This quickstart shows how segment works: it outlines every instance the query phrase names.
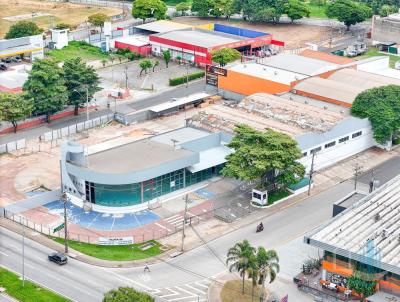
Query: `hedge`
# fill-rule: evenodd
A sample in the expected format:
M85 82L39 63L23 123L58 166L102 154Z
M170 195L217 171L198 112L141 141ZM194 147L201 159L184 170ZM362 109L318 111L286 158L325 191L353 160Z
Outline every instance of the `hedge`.
M175 86L186 83L187 79L190 81L200 78L204 77L206 72L202 71L200 72L193 73L188 75L188 77L185 76L174 78L169 79L169 85L171 86Z

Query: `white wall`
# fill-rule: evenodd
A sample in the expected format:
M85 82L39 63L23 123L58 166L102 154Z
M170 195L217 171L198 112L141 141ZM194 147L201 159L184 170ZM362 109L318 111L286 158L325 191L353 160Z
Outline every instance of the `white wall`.
M325 149L324 146L325 144L333 141L334 140L329 140L319 145L307 150L302 150L303 152L307 152L307 156L302 158L300 161L306 168L306 172L310 172L309 171L311 167L312 155L310 154L310 150L321 146L322 150L317 152L314 159L314 170L319 170L332 165L344 159L354 155L372 147L376 145L371 127L368 127L353 131L352 132L342 136L341 137L349 136L349 140L340 144L339 141L340 137L335 139L336 145L332 147ZM362 135L358 137L354 138L351 137L352 133L359 132L357 131L362 131Z

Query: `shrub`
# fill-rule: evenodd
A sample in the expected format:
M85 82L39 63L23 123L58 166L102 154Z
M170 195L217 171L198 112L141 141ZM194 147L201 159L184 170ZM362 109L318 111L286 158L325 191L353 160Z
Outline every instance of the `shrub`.
M181 77L173 78L169 79L169 85L171 86L175 86L186 83L187 79L186 75ZM188 75L188 81L191 81L196 79L201 78L205 76L205 72L203 71L194 73Z

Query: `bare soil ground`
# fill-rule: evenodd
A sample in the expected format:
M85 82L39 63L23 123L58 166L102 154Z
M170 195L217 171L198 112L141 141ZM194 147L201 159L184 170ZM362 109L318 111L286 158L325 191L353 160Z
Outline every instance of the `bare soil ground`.
M272 34L273 39L284 41L287 48L293 48L304 47L306 42L315 42L327 40L331 30L329 27L315 26L296 24L275 24L255 23L251 23L239 20L232 20L209 18L183 17L178 17L174 21L185 24L194 25L198 25L210 23L218 23L241 27Z
M68 3L34 0L0 0L0 38L3 37L13 23L1 18L25 14L32 14L32 12L41 13L47 13L51 16L44 16L31 19L40 27L46 29L59 23L65 23L76 26L85 21L89 15L101 12L110 16L115 15L122 11L118 8L110 8L91 6L93 7L88 6Z

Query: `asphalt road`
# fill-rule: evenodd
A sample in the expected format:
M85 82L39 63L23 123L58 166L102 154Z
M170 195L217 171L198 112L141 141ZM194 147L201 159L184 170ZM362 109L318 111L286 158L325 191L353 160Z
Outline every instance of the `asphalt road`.
M140 110L169 101L170 100L175 97L182 97L205 90L205 84L203 80L202 81L194 82L189 84L188 88L181 86L163 91L149 97L140 100L128 101L117 101L117 112L125 114L138 110ZM26 139L33 139L37 138L44 133L52 130L56 130L67 126L82 122L86 120L86 113L82 113L79 115L66 118L54 121L48 124L44 124L38 127L25 130L21 130L14 134L15 133L0 136L0 144L4 144L13 141L25 138ZM104 115L109 114L114 112L114 107L112 103L110 109L106 108L105 104L101 105L99 109L90 112L89 117L90 119Z
M379 181L379 186L383 185L384 184L396 176L400 174L400 156L396 156L386 161L377 167L369 171L363 173L363 174L359 179L360 182L368 185L372 178L373 177L375 178L374 179Z
M157 293L164 289L176 291L182 290L189 294L188 285L190 287L225 270L225 256L228 248L240 240L247 239L254 245L277 249L307 232L326 221L331 217L332 204L339 198L343 197L352 190L352 182L346 182L332 188L328 191L282 210L264 219L265 230L261 233L254 233L258 220L249 225L219 238L169 261L151 265L151 272L143 275L143 268L114 269L95 267L71 259L67 265L61 267L47 261L47 255L51 250L30 240L26 240L25 257L25 272L27 277L56 291L76 301L101 301L104 292L112 288L124 285L132 286L141 290ZM0 249L0 264L21 273L21 236L4 229L0 229L1 242ZM183 302L198 301L192 297L181 297L178 301ZM175 301L167 298L172 295L165 294L157 301ZM298 259L299 264L305 259ZM295 254L290 258L296 258Z

